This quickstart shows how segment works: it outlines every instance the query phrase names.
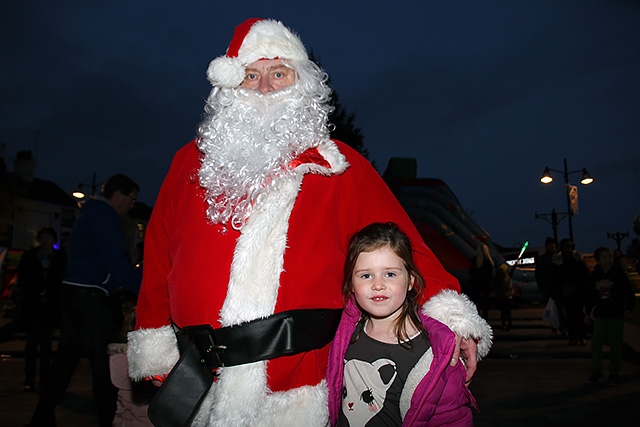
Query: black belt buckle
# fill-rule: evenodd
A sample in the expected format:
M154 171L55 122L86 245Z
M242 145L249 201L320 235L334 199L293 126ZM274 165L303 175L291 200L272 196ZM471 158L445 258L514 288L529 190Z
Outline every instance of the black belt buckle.
M221 357L227 347L216 342L214 331L212 327L208 324L183 327L183 329L186 334L197 347L201 356L201 362L207 366L212 371L220 367L225 367L224 363Z

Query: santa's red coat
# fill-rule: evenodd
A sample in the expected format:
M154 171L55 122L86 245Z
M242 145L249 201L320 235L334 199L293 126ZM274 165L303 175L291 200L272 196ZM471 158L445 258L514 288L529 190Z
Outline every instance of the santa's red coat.
M250 219L239 232L229 227L211 224L207 219L204 192L197 179L201 156L194 141L177 152L162 187L146 232L143 281L137 308L137 325L133 345L137 353L129 355L132 376L139 378L169 372L177 353L160 346L156 350L154 331L164 330L173 322L179 327L207 323L217 327L231 325L292 309L342 307L341 285L347 245L351 235L369 223L393 221L412 238L415 261L426 281L427 298L446 288L460 290L457 281L447 272L422 240L410 219L371 164L359 154L341 142L327 141L296 164L290 175L275 182L273 193L261 206L255 206ZM265 393L293 390L305 386L317 386L325 376L328 347L297 355L277 358L266 362ZM166 353L156 357L154 351ZM226 381L223 374L219 383Z

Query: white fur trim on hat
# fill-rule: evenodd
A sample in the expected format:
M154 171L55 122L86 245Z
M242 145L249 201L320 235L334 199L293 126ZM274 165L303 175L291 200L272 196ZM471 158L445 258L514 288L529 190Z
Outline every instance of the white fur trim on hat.
M308 59L307 52L300 38L279 21L265 19L259 20L249 27L248 32L236 31L226 54L211 61L207 71L208 78L213 86L232 88L239 86L245 78L245 66L261 59L273 59L278 58L296 61Z
M245 67L238 58L230 58L225 56L221 56L210 62L207 72L207 75L209 80L213 86L232 88L238 87L243 81L245 77Z

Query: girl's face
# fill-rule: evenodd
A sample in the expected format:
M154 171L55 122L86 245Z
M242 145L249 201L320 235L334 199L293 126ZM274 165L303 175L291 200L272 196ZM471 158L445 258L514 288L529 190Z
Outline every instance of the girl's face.
M412 288L415 279L406 270L403 260L394 253L389 247L385 246L370 252L361 252L356 261L352 275L352 288L359 306L369 314L372 320L381 319L394 320L399 315L408 291Z

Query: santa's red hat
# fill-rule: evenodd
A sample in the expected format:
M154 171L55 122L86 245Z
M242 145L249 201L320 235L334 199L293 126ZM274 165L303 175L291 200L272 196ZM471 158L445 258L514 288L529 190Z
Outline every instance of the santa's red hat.
M245 78L245 66L261 59L275 59L304 60L308 59L307 52L299 37L279 21L259 18L250 18L236 27L233 38L230 43L225 55L212 60L207 71L208 79L214 86L232 88L239 86Z

